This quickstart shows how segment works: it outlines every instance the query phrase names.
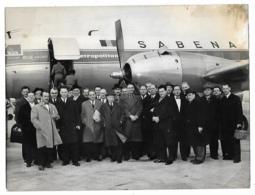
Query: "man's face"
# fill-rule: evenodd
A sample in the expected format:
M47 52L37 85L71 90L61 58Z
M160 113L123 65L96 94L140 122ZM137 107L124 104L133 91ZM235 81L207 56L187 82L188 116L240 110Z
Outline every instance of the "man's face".
M182 91L185 91L191 87L186 83L182 83Z
M83 91L83 95L84 97L88 97L89 95L89 90L88 89L84 89Z
M176 96L180 96L181 92L181 90L179 86L175 86L173 92L174 95Z
M40 91L36 91L35 94L35 98L37 99L41 99L42 93L42 91L38 90Z
M68 90L67 97L69 97L69 98L73 96L73 91L71 89L69 92Z
M115 90L114 88L114 94L118 96L121 94L121 89L120 88L116 88Z
M33 103L35 99L34 93L28 93L28 101L31 103Z
M26 88L21 91L22 96L26 98L27 96L28 98L29 89Z
M73 96L75 96L76 97L80 95L80 90L77 88L75 88L75 90L74 88L72 92Z
M56 99L58 95L58 90L52 89L50 92L50 94L51 98L52 98Z
M188 101L190 102L194 100L195 98L195 94L193 93L188 93L187 96L186 96Z
M206 88L206 90L205 88L203 92L205 96L210 96L212 93L212 89L208 88Z
M145 86L141 86L140 89L140 94L142 95L146 95L147 94L147 90Z
M107 99L109 103L113 103L114 101L114 96L110 95L106 97L108 98Z
M224 85L222 86L222 90L224 94L224 95L228 95L230 93L231 89L228 85Z
M159 94L160 98L164 98L167 94L167 92L164 88L160 88L159 90Z
M129 85L127 86L128 92L129 94L133 94L134 92L134 86L133 85Z
M100 93L100 97L101 99L105 99L106 97L107 91L105 89L101 89Z
M61 88L60 91L60 96L65 99L66 97L67 99L68 94L68 90L65 88Z
M171 86L166 86L167 94L171 94L173 90L173 87Z
M214 88L213 91L213 95L218 96L220 96L222 92L221 91L219 88Z
M100 96L100 94L101 88L99 87L97 87L96 86L95 91L96 96Z
M155 85L151 85L150 91L151 95L155 95L157 91L157 90Z
M49 93L47 92L43 92L42 97L42 101L45 103L49 103Z
M122 88L122 94L127 94L128 93L128 89L126 88Z
M94 91L90 91L89 94L89 96L88 96L90 100L94 101L96 96Z

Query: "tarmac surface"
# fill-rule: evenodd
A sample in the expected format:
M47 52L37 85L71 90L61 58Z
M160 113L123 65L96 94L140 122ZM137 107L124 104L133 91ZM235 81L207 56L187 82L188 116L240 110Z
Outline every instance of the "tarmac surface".
M232 188L248 188L250 184L250 162L249 141L242 141L242 159L241 163L235 164L231 161L220 160L214 160L207 157L205 163L198 165L194 165L188 161L184 162L179 159L172 164L167 166L163 164L154 163L145 157L138 161L133 160L125 161L120 164L114 163L107 159L101 162L93 161L89 163L81 161L81 167L76 167L72 165L65 166L61 166L61 162L57 161L53 163L53 168L43 171L39 171L37 166L33 166L29 168L26 167L21 157L21 144L17 144L9 143L7 147L7 189L11 191L41 191L48 190L52 191L59 190L120 190L165 189L199 189Z

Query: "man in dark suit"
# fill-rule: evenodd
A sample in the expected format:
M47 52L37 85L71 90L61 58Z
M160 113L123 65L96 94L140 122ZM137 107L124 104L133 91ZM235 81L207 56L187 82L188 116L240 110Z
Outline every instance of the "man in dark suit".
M201 99L202 106L204 110L205 116L204 114L205 120L205 129L207 132L207 136L206 140L210 147L210 157L215 160L218 159L218 134L217 127L216 123L217 123L216 103L214 96L212 94L212 90L210 86L206 85L204 88L203 92L204 96Z
M116 161L119 163L123 162L122 161L122 146L124 141L123 138L126 139L124 135L123 134L121 127L123 119L123 112L121 107L114 99L114 94L108 94L107 97L107 102L101 106L100 111L102 117L103 125L105 129L105 138L104 143L105 141L105 146L109 149L111 160L112 162Z
M25 103L20 107L19 114L19 120L22 132L23 138L22 149L22 153L25 153L26 158L24 160L26 164L27 167L31 167L33 161L37 160L36 157L36 152L37 148L36 143L36 130L31 122L31 108L35 105L34 100L35 100L34 93L28 93L28 97L26 103Z
M186 94L188 102L185 109L185 130L187 134L190 145L192 146L195 154L195 159L194 159L190 161L194 164L200 164L204 162L206 154L205 139L204 140L205 134L206 132L204 127L205 125L204 114L200 101L196 96L196 92L190 89L186 91Z
M81 116L82 107L82 103L89 99L90 98L87 98L82 95L81 94L81 89L78 85L74 85L72 89L73 93L73 95L72 99L74 102L77 108L79 116ZM82 139L83 131L83 127L81 127L81 129L77 132L78 134L79 153L79 157L80 159L84 156L82 155L86 152L83 152L83 144ZM79 122L82 126L81 122L81 118L79 117L80 122Z
M148 118L150 118L149 125L148 124L149 129L148 130L148 134L150 135L151 139L150 138L151 150L151 155L150 159L155 159L157 155L158 157L159 155L160 154L156 154L156 145L157 145L155 140L156 134L155 130L153 126L152 117L154 109L158 102L159 98L159 94L157 92L157 88L155 84L150 83L149 88L150 88L150 92L149 109Z
M220 86L215 86L213 89L213 94L215 102L215 106L216 106L215 110L216 114L216 122L215 137L212 137L210 143L210 147L215 148L214 152L215 151L217 151L217 153L214 155L218 157L218 150L219 143L218 145L218 140L220 140L221 148L223 156L225 156L224 152L222 151L226 151L224 149L224 144L222 142L220 133L221 131L221 100L223 96Z
M172 164L174 160L175 156L173 149L173 142L174 144L173 136L174 130L173 132L172 123L173 113L169 98L167 96L166 85L162 85L158 87L160 97L158 103L155 107L153 111L153 115L152 120L154 123L156 134L157 151L158 156L156 160L153 162L165 162L166 165Z
M56 88L52 88L50 91L50 96L49 103L50 103L56 106L58 101L59 101L58 93L58 89ZM58 146L54 146L52 150L52 157L51 162L54 162L52 161L57 160L57 153L58 153L60 161L62 159L61 156L61 145L60 147ZM59 124L56 121L57 125Z
M133 84L130 84L127 86L128 90L128 94L122 96L120 101L125 115L124 124L124 131L128 138L127 142L124 147L125 147L124 152L124 158L125 160L129 160L131 153L133 159L138 160L140 157L140 150L142 139L141 127L141 123L140 116L142 112L142 102L140 96L134 94L135 89Z
M240 140L236 139L234 136L235 129L243 127L242 126L242 118L243 114L241 101L240 101L239 97L231 93L231 87L227 84L222 85L222 90L224 94L223 98L221 100L221 125L222 129L221 130L222 140L224 147L224 154L223 159L226 160L233 160L234 163L239 163L241 160L241 155Z
M60 99L56 106L60 117L58 124L60 131L59 133L63 142L63 151L62 156L63 166L68 165L70 160L72 160L73 165L76 166L80 166L79 161L78 163L79 158L78 137L78 132L80 129L80 115L79 115L77 107L75 103L72 99L68 99L67 97L68 91L66 87L61 87L60 90Z
M173 91L174 96L170 100L173 111L173 128L174 134L176 137L175 141L173 145L173 149L175 154L175 160L177 157L178 145L178 141L179 143L181 157L183 161L187 161L187 157L189 149L188 141L187 140L187 136L184 130L184 124L183 126L184 120L184 113L186 102L187 104L185 97L182 97L181 94L181 88L179 85L175 85L177 86L174 86Z
M23 86L21 89L21 93L22 97L18 99L17 99L15 107L14 114L15 115L14 118L16 122L17 125L20 126L20 123L19 118L20 120L19 113L20 108L23 104L27 103L28 94L30 90L31 89L27 86ZM22 155L23 159L26 159L26 150L24 149L22 149ZM21 146L24 147L24 145Z
M150 159L152 156L152 145L153 135L151 130L150 132L151 126L150 128L151 123L150 110L150 97L147 93L147 90L145 85L141 85L140 88L140 95L142 100L143 108L141 116L141 126L143 141L142 147L141 149L142 155L146 154Z

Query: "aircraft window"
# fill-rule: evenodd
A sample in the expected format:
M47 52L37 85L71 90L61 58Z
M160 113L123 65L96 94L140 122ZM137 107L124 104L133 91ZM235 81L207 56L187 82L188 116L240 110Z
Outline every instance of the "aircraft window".
M132 59L133 63L136 63L135 59Z
M220 64L218 63L216 63L216 66L220 66Z
M147 59L147 57L148 56L144 55L144 58Z
M178 59L175 59L175 62L178 63L179 62Z

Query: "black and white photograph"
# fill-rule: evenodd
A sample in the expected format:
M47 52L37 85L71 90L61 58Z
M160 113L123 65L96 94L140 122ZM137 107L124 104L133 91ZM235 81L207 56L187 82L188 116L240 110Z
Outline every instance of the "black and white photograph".
M6 191L50 191L135 190L249 189L251 185L250 75L249 4L169 4L164 5L56 6L41 6L5 7L5 103L6 127L5 131L6 171Z

